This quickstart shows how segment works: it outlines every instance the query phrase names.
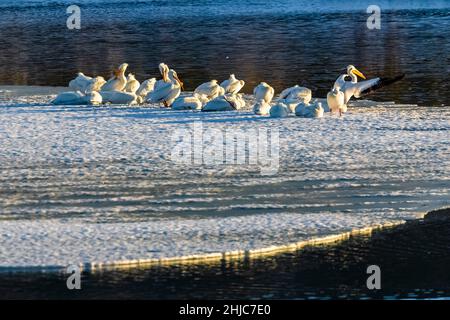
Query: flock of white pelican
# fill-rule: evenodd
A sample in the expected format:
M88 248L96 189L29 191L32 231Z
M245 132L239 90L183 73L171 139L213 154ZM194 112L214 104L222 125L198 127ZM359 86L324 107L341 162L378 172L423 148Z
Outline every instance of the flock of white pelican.
M161 104L165 107L180 110L223 111L244 109L246 102L240 92L246 81L237 79L234 74L219 84L215 79L200 85L189 95L180 95L184 88L183 83L178 76L177 72L164 63L158 64L162 79L151 78L140 83L132 73L125 75L128 64L124 62L113 72L113 76L107 81L101 76L89 77L80 72L75 79L70 81L69 87L72 91L60 93L51 103L59 105L69 105L134 104L152 103ZM393 78L376 78L368 80L359 70L352 65L348 65L345 73L339 76L327 96L326 103L316 99L312 101L312 93L310 89L296 85L286 89L280 93L276 103L271 103L276 90L267 83L263 81L253 89L254 100L253 112L258 115L269 115L273 117L288 117L291 113L301 117L314 118L322 117L325 112L337 113L341 115L347 111L347 104L352 97L358 98L365 94L402 79L404 75ZM358 81L358 77L363 79L365 81Z

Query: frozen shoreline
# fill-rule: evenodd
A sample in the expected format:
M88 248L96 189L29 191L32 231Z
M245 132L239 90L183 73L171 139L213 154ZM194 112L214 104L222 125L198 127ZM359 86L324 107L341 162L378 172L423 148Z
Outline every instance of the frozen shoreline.
M310 239L342 234L350 231L379 225L394 224L419 217L428 210L449 204L448 168L450 164L448 137L450 112L447 108L430 108L361 101L342 118L328 116L322 119L273 119L252 115L249 106L243 111L208 113L122 106L94 107L71 107L49 106L48 102L55 88L18 88L1 86L0 91L0 137L4 143L0 161L2 165L0 229L0 268L65 266L69 264L112 264L123 261L160 259L284 246ZM206 128L241 130L260 127L280 130L280 171L278 175L264 178L250 166L184 167L174 164L170 159L171 144L168 138L174 129L191 124L200 120Z

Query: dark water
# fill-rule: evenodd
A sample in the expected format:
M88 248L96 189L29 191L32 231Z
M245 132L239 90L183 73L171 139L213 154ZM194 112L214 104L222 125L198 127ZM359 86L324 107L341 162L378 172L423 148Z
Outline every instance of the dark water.
M311 4L307 1L250 1L243 5L236 1L79 1L82 11L82 30L72 31L66 28L66 8L71 1L29 1L9 2L0 0L0 84L43 85L66 85L77 71L107 76L112 68L126 60L139 79L157 75L157 63L164 61L177 70L184 80L187 90L192 90L200 83L213 78L221 80L233 72L247 82L244 92L250 92L259 81L267 81L278 90L296 83L312 88L315 95L323 96L346 64L354 64L368 76L408 74L404 81L375 95L374 99L426 105L449 105L450 43L450 1L410 1L408 6L394 5L389 1L378 1L387 7L382 10L382 30L367 30L366 25L368 1L321 1ZM371 238L358 237L334 247L319 247L259 260L245 260L207 265L175 266L84 274L82 292L68 291L65 286L65 276L60 274L0 274L0 298L277 298L446 297L450 296L449 252L450 226L448 221L423 225L418 228L393 230ZM365 288L365 268L375 262L383 269L383 291L372 292Z
M447 219L428 219L411 222L391 229L376 232L371 236L356 236L336 245L321 246L261 259L244 259L231 262L219 262L210 264L161 266L121 271L109 271L92 274L86 273L82 275L81 283L82 289L78 291L69 291L66 287L66 274L10 274L0 273L0 297L7 299L25 298L58 299L101 298L114 299L328 299L403 299L450 298L450 275L448 267L450 260L450 211L447 210ZM377 264L381 271L381 290L368 290L366 284L367 276L367 266Z
M376 94L374 99L426 105L448 105L450 94L449 74L450 70L450 1L410 1L406 2L379 1L382 8L381 30L369 30L366 26L368 1L268 1L254 0L243 3L231 1L79 1L81 9L81 30L67 30L66 25L66 7L73 2L63 0L50 2L28 1L9 2L1 0L0 5L0 84L35 85L66 85L77 71L108 76L112 68L125 61L130 64L129 71L137 74L138 80L157 75L157 63L164 61L177 70L184 79L187 90L193 90L198 84L213 78L221 80L233 72L248 83L243 91L248 92L260 81L270 82L277 91L297 83L312 88L315 95L324 96L345 65L354 64L369 77L406 73L407 77L403 82Z

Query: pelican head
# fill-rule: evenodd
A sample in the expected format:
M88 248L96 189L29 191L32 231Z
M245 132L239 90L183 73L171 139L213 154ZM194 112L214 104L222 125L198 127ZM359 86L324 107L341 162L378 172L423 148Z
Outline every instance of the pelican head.
M101 76L98 76L94 78L92 82L88 87L88 92L96 91L100 91L101 87L106 83L105 79Z
M161 62L158 67L161 74L162 76L164 72L164 70L169 70L168 65L162 62Z
M160 63L159 66L159 70L163 78L164 83L165 82L169 82L168 73L169 73L169 69L168 65L164 63Z
M126 68L127 70L128 64L126 63L121 64L119 67L119 69L121 72L125 72Z
M128 64L126 63L122 63L124 64L121 64L118 68L113 71L114 77L116 77L116 78L124 74L128 66Z
M134 74L130 73L129 72L127 79L127 81L135 80L135 78Z
M365 79L366 79L366 78L363 73L358 70L355 66L351 65L350 64L347 68L347 73L350 77L353 74L360 77L360 78Z
M331 94L334 96L337 96L339 93L340 92L340 88L339 87L335 87L331 90Z

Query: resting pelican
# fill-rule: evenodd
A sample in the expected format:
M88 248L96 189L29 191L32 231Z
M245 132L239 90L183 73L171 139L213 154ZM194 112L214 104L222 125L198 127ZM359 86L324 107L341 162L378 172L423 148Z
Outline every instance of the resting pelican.
M245 102L241 94L226 94L215 98L208 102L202 109L202 111L226 111L239 110L245 106Z
M218 84L217 80L212 80L210 81L202 84L197 87L194 91L195 94L200 95L208 99L209 100L211 100L219 96L221 96L225 94L225 89Z
M220 86L225 89L225 93L237 94L242 88L245 84L245 81L243 80L238 80L235 76L234 74L230 74L229 79L226 80L221 83Z
M290 111L289 111L287 106L283 103L279 102L279 103L275 105L270 108L270 117L278 118L287 117L289 116Z
M324 113L324 109L321 102L310 103L312 104L299 103L297 106L295 110L295 115L300 117L311 118L319 118L323 117Z
M124 90L127 83L127 79L125 76L125 72L128 66L127 62L122 64L120 65L118 69L114 70L114 75L102 86L101 90L104 91L122 91Z
M335 87L334 89L330 91L327 95L327 103L331 113L339 113L341 116L343 112L346 112L347 108L345 102L345 96L343 92L341 91L339 87Z
M129 72L127 79L127 83L124 90L126 92L137 93L135 92L139 89L140 85L139 81L135 78L134 74L130 73Z
M381 78L379 77L372 79L364 81L358 82L358 76L363 79L367 79L357 68L350 64L347 68L347 73L339 76L334 84L333 89L340 89L344 94L344 104L346 105L352 97L358 98L385 86L389 85L398 81L404 78L404 74L397 76L393 78ZM346 81L347 77L351 77L351 81Z
M270 104L263 99L261 99L255 103L253 107L253 112L258 115L268 115L271 107Z
M190 96L180 97L176 98L171 107L175 110L201 110L202 108L202 103L197 96L193 95L194 96Z
M297 85L294 86L286 89L281 92L279 96L280 99L291 100L297 100L300 102L308 103L310 102L312 98L312 94L311 90L305 87L301 87Z
M294 114L296 106L300 103L308 104L312 98L312 94L311 90L305 87L301 87L297 85L286 89L281 92L279 96L281 102L285 104L290 112Z
M170 107L176 98L180 95L183 84L177 75L177 73L172 69L170 69L168 75L169 82L157 88L146 96L146 101L152 103L158 103L162 102L165 107Z
M108 102L112 104L125 104L129 105L138 103L142 102L135 93L118 91L103 91L103 89L100 93L102 97L104 103Z
M98 92L94 91L84 94L79 91L73 92L63 92L58 95L51 103L57 105L97 105L102 103L102 96Z
M101 88L106 82L103 77L99 76L98 76L94 78L87 76L86 76L81 72L77 73L77 77L69 82L69 88L70 88L75 91L79 91L83 93L94 91L99 91Z
M274 95L274 91L273 87L272 87L265 82L261 82L259 85L254 88L253 93L255 97L256 101L264 100L267 104L271 102Z
M140 86L136 92L137 95L141 97L146 97L146 96L149 92L153 91L156 83L156 78L152 78L144 81Z

